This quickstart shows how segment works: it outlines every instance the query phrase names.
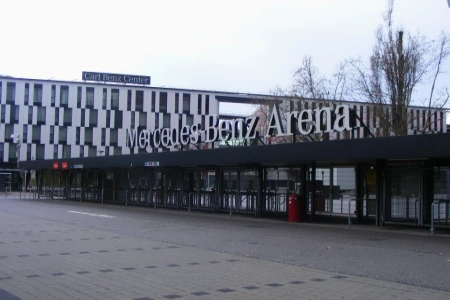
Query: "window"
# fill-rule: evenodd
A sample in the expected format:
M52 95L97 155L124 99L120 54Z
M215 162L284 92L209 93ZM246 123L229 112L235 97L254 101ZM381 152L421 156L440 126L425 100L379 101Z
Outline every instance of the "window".
M120 111L116 111L115 113L114 128L122 128L123 120L123 112Z
M86 128L85 131L85 144L91 144L92 146L93 140L93 128Z
M1 111L0 115L1 113L0 120L1 118L1 123L5 123L6 111L6 105L1 105Z
M34 84L33 97L33 104L36 105L41 105L42 103L42 84Z
M117 147L118 141L118 130L116 129L111 129L110 132L110 144L112 145L116 145Z
M70 158L71 156L71 147L72 146L64 144L66 145L63 145L63 149L62 158Z
M87 87L86 90L86 108L93 108L94 106L94 88L92 87Z
M121 155L122 153L122 152L121 148L118 147L114 147L113 153L115 154L113 155Z
M179 93L175 93L175 113L179 113Z
M139 113L139 125L140 127L144 127L145 129L147 122L147 115L148 114L140 112L142 113Z
M8 82L7 84L6 97L6 103L9 104L15 104L15 95L16 85L17 84Z
M50 126L50 144L53 144L54 142L54 130L55 126Z
M14 132L14 125L10 124L5 124L5 136L7 140Z
M68 106L69 92L69 87L67 86L61 86L60 93L60 105L66 107Z
M92 146L89 146L88 149L88 155L89 157L93 157L97 156L96 147Z
M205 104L205 114L208 115L209 113L209 95L206 95Z
M53 158L56 159L58 158L58 145L54 145L53 148Z
M107 107L107 89L105 88L103 88L102 101L102 109L106 109Z
M192 95L185 93L183 93L183 113L185 114L189 114L190 112L190 96Z
M134 128L135 128L135 114L133 111L131 114L131 127Z
M81 87L77 87L77 108L81 108L82 96L82 89Z
M22 143L27 143L28 131L28 125L24 124L26 125L23 125L22 136Z
M160 92L159 106L159 111L165 113L167 113L167 92Z
M18 124L19 122L19 105L12 105L10 108L10 123L13 123Z
M414 110L411 110L410 113L410 129L412 130L414 129L413 125L414 127ZM369 108L368 109L369 111Z
M111 111L107 110L106 113L106 127L110 127Z
M36 146L36 159L41 160L45 159L45 146L43 144L39 144L37 145Z
M67 143L67 128L65 127L60 127L59 130L59 141L60 145L61 143L63 144Z
M103 145L103 147L106 143L106 128L102 128L101 131L101 145Z
M142 112L143 111L144 103L144 92L139 90L137 90L135 95L136 97L135 101L136 101L135 105L135 109Z
M202 108L202 95L198 95L198 108L197 110L199 115L201 114Z
M4 159L4 143L0 143L0 158L2 162Z
M193 115L187 115L186 118L186 125L192 126L194 122L194 120Z
M92 109L94 110L90 110L89 115L89 127L97 127L98 123L97 121L98 119L98 110Z
M35 143L40 143L41 141L41 126L39 125L33 125L32 128L32 142Z
M163 116L163 128L170 128L170 114L164 113Z
M151 112L155 112L156 98L156 92L154 91L152 91L151 96Z
M81 118L80 123L83 128L85 125L85 117L86 111L87 110L83 109L81 111Z
M130 90L128 90L127 95L127 110L130 111L131 111L132 103L132 91Z
M438 119L438 114L437 116L438 112L436 111L433 113L434 119L433 123L432 121L433 125L434 131L437 131L438 127L437 129L438 122L437 117Z
M111 92L111 109L119 109L119 89L112 89Z
M75 142L78 146L80 143L81 129L80 127L76 127L76 140Z
M16 150L17 149L15 144L11 144L9 148L8 161L17 161Z
M155 129L158 129L159 127L159 114L157 114L159 113L155 114Z
M37 124L44 125L46 122L46 108L44 107L37 107Z
M28 124L32 124L33 122L33 108L34 107L30 106L28 108Z
M24 95L24 105L28 105L29 103L29 84L27 83L25 84ZM1 92L0 94L1 96Z
M2 100L2 82L0 82L0 103Z
M80 146L80 157L84 157L84 146Z
M51 106L55 107L53 106L55 106L56 96L56 85L52 85L51 88Z
M31 160L32 158L31 153L32 149L32 145L30 144L28 144L27 147L27 153L26 158L27 160Z
M9 148L8 161L17 161L16 154L16 147L13 143Z
M66 126L72 126L72 108L64 108L63 125Z

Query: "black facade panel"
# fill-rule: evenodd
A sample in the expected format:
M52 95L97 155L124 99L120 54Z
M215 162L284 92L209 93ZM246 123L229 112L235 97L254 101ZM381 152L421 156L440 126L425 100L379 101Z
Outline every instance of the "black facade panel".
M114 128L121 128L123 127L122 123L123 125L123 112L121 111L115 111L115 115Z

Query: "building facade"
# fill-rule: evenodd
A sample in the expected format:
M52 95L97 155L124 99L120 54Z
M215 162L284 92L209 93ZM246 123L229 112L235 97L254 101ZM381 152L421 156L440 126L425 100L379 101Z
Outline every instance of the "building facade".
M20 159L24 160L78 157L89 157L101 155L118 155L134 153L132 149L126 146L126 129L145 127L153 130L166 127L173 127L183 124L191 125L195 122L204 123L207 116L218 114L218 103L213 92L189 90L156 88L140 85L101 84L92 82L68 82L45 80L23 79L8 77L0 77L0 161L6 163L16 161L16 151L11 136L19 133L21 137Z
M33 171L32 183L38 197L56 197L86 201L201 210L279 217L288 213L289 195L298 195L302 199L301 212L303 219L317 220L323 217L349 217L376 223L397 222L420 225L434 224L434 202L438 201L438 214L448 225L450 210L450 140L447 131L445 110L411 106L407 113L408 130L405 136L391 137L376 114L377 107L367 103L290 98L262 95L153 87L148 85L116 84L101 82L73 82L0 77L0 155L3 170L19 169ZM256 104L257 109L253 116L226 116L220 114L220 103Z
M20 135L20 160L33 160L117 155L139 153L151 153L155 151L175 151L183 149L180 145L165 147L130 147L127 135L133 129L139 131L143 129L150 131L166 128L180 128L186 125L191 126L198 123L204 129L212 115L226 120L227 116L220 116L219 108L220 102L229 102L254 104L263 102L263 107L270 107L275 99L271 96L196 90L190 90L150 87L145 85L115 84L92 82L72 82L5 77L0 77L0 164L13 166L17 159L16 146L11 138L13 134ZM320 101L324 105L334 107L343 103L351 106L358 116L352 129L343 133L335 132L329 134L328 139L364 138L370 135L380 136L379 120L375 117L373 106L367 103ZM415 134L428 125L430 133L446 132L445 110L433 110L430 114L427 108L419 107L411 107L408 112L409 118L408 134ZM294 100L283 100L291 106L280 114L294 110L315 109L317 100ZM261 143L269 143L274 139L266 134L268 122L260 122L258 129ZM211 142L203 147L218 147L220 143ZM268 118L270 112L266 116L259 114L261 119ZM185 148L196 148L191 145ZM280 121L286 123L284 118Z

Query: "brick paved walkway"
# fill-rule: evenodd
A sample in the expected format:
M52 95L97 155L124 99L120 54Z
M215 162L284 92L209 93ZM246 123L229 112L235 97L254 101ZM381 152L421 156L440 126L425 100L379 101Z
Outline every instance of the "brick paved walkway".
M301 267L186 247L74 226L32 218L17 216L12 214L0 213L0 299L177 299L390 299L394 298L409 299L450 299L450 293L436 290L322 271Z

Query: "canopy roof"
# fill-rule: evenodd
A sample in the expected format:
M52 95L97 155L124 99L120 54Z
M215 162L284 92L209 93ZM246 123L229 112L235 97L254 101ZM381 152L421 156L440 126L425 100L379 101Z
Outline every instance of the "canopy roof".
M38 170L53 169L54 163L58 162L60 166L64 162L68 169L78 168L89 169L102 169L148 167L202 167L259 165L268 166L290 166L314 163L318 165L339 164L374 163L377 159L386 160L399 160L450 159L450 134L444 134L414 135L406 136L326 141L294 143L258 146L220 148L216 149L169 152L112 156L104 156L47 160L21 161L20 168Z

